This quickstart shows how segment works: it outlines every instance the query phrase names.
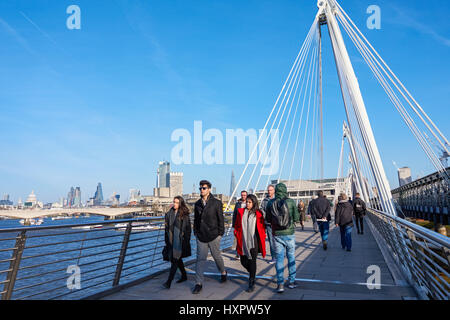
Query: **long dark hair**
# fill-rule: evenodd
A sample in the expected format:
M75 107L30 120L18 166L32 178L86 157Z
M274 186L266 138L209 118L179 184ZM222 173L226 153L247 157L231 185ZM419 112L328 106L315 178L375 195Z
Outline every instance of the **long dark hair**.
M251 200L253 204L253 206L250 212L255 213L256 213L257 210L259 210L259 206L257 198L254 194L251 194L247 196L247 200Z
M179 217L181 220L184 216L188 216L190 212L189 213L189 209L186 204L184 198L180 196L177 196L173 198L175 199L173 200L178 199L179 201L179 210L178 208Z

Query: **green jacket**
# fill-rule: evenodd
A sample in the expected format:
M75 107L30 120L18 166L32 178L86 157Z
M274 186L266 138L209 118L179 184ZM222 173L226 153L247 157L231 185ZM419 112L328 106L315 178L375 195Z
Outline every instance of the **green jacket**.
M278 183L275 188L275 199L284 199L288 207L290 215L290 220L291 224L287 229L283 230L278 230L274 232L274 236L294 235L295 229L294 222L300 222L300 215L294 200L288 198L287 188L284 183ZM268 206L275 200L273 198Z

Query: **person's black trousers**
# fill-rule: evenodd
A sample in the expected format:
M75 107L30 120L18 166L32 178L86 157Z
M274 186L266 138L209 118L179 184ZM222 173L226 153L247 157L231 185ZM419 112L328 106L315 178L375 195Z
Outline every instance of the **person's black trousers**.
M250 259L245 255L240 256L240 260L243 267L248 271L250 275L249 276L250 279L255 279L256 273L257 252L257 251L256 247L252 249L250 249L250 253L252 257L252 259Z
M172 259L171 264L170 272L169 273L169 277L167 282L170 284L174 278L175 274L176 274L177 268L179 268L181 272L183 278L186 278L187 276L184 264L181 258L177 259Z
M364 215L360 214L356 214L355 217L355 222L358 234L359 232L363 233L364 229L363 224L364 226L363 221Z

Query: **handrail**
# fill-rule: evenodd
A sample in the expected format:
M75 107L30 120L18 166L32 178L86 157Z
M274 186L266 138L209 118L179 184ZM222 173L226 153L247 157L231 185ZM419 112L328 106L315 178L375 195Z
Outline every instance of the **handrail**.
M113 289L150 276L169 268L170 264L162 259L161 251L164 245L164 217L139 217L82 223L10 228L0 228L0 299L47 299L60 298L79 299ZM81 287L69 288L69 278L74 274L69 272L69 267L77 267L81 275ZM228 249L233 243L225 235L221 243L222 249ZM226 229L230 223L230 212L225 212ZM191 239L193 246L192 258L195 258L195 236ZM98 226L102 228L89 228L78 230L73 228ZM136 222L150 228L139 228ZM131 269L133 273L122 273ZM135 268L144 265L148 266L144 268ZM7 235L16 234L16 236L2 236ZM126 277L126 283L122 282Z
M407 227L420 234L446 247L450 249L450 238L447 237L431 230L413 223L409 221L386 213L375 209L370 208L369 210L371 210L396 222Z
M450 300L450 239L440 234L400 218L381 211L369 208L368 213L369 220L375 227L374 231L382 237L397 265L404 275L406 279L415 290L421 299Z

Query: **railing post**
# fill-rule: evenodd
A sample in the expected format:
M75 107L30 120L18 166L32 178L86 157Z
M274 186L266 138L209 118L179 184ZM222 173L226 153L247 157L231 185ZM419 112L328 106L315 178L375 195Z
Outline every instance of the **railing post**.
M118 262L113 282L113 287L118 285L119 284L122 270L126 255L126 253L130 236L132 228L132 224L129 221L124 234L122 245Z
M7 281L4 288L6 292L2 296L2 300L10 300L12 295L20 263L26 240L26 231L21 231L20 235L16 239L15 245L15 249L13 250L12 259L10 263L9 271L7 275Z

